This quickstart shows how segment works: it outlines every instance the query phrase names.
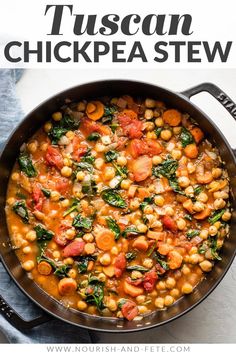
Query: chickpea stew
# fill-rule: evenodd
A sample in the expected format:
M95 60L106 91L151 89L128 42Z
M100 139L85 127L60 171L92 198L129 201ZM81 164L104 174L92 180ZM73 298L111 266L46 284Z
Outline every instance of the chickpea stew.
M179 298L192 292L194 288L214 266L215 261L220 261L220 249L229 233L229 221L231 217L229 199L229 180L227 172L217 150L205 137L197 123L187 114L166 106L163 102L148 98L142 99L126 95L118 98L105 98L92 101L71 102L67 101L60 111L53 113L51 119L22 147L10 177L7 195L6 212L9 231L13 247L24 269L41 288L64 305L93 315L110 316L134 320L155 310L165 309L175 303Z

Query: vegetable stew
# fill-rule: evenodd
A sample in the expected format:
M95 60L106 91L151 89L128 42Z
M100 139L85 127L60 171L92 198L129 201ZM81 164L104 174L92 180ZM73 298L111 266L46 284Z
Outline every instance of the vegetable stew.
M126 95L121 97L105 98L88 101L72 102L68 100L32 138L22 146L10 177L7 194L6 212L9 231L13 247L24 269L34 281L50 295L66 306L95 315L116 317L134 321L155 310L162 310L171 306L181 297L192 293L197 284L211 271L216 261L221 261L220 249L229 233L229 223L231 216L229 198L229 180L226 168L217 150L207 139L192 117L171 107L167 107L163 102L149 98L143 99Z

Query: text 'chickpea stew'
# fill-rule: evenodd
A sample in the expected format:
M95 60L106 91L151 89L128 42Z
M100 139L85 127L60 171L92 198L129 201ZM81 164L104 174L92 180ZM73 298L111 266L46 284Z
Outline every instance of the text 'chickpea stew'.
M175 303L181 296L191 293L195 287L213 267L215 261L221 261L220 250L229 232L228 222L231 217L229 199L229 181L227 172L217 150L205 137L201 129L189 115L165 106L163 102L151 99L135 99L127 95L117 98L104 98L99 100L74 102L67 100L64 106L22 147L12 172L8 187L6 211L9 230L13 246L24 269L39 286L66 306L95 315L108 316L136 320L155 310L165 309Z

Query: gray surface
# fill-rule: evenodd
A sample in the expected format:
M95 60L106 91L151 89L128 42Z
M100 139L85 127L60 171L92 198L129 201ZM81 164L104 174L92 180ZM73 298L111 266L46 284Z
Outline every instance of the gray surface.
M196 308L181 318L159 328L133 334L121 335L103 334L93 336L98 342L161 343L224 343L236 343L236 337L236 260L234 262L224 279L209 297ZM201 82L211 81L217 84L224 90L236 101L235 80L236 82L236 70L146 70L133 71L119 70L114 71L110 70L105 70L101 71L95 70L84 71L74 70L28 70L18 85L17 90L22 102L23 107L26 112L30 110L41 101L62 89L82 82L108 78L127 78L146 81L178 91L185 89ZM195 102L207 112L215 121L234 148L236 147L235 134L235 123L231 117L212 99L206 94L197 95Z

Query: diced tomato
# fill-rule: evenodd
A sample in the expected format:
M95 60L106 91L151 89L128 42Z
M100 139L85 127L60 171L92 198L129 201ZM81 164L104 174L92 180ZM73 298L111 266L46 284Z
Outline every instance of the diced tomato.
M163 215L162 221L166 229L170 230L171 231L176 232L177 230L177 225L174 219L171 217L167 215L165 215L164 217Z
M68 244L62 251L62 256L65 257L73 257L81 255L83 252L85 244L85 242L78 239L75 239L75 240Z
M131 154L134 158L136 158L141 155L148 155L152 156L160 154L163 150L162 146L157 141L149 139L145 140L133 139L130 144Z
M141 138L143 134L142 131L142 122L136 118L134 117L134 113L137 116L137 115L134 111L130 110L124 110L127 112L123 112L119 114L118 119L119 123L121 126L125 135L132 139L137 138ZM132 116L131 113L129 115L129 111L132 112L133 112Z
M158 276L155 270L152 270L148 272L144 275L143 285L144 289L148 292L150 292L154 289L156 281L157 281L158 277Z
M92 120L87 118L83 118L81 121L81 127L85 134L85 135L89 135L94 132L96 132L102 135L110 135L111 131L109 127L101 124L101 123L93 121Z
M126 259L124 253L121 253L116 257L114 265L115 267L115 277L118 278L121 276L126 267Z
M158 262L155 267L157 271L157 273L162 275L163 274L167 271L162 267L161 266Z
M46 161L49 165L53 166L59 169L62 169L63 165L63 158L60 152L57 148L50 145L49 145L47 149L45 157Z
M163 148L159 142L151 139L147 139L146 141L148 148L148 154L152 156L160 154L163 150Z
M152 170L152 162L150 158L148 156L144 155L145 156L141 156L136 159L133 164L133 172L135 181L139 182L142 181L143 181L150 176L151 176Z
M122 150L125 146L128 140L128 138L126 137L119 137L118 142L117 140L117 145L116 149L118 150Z
M143 280L143 278L138 278L140 279L132 280L129 276L126 280L128 283L134 285L134 286L138 286L142 284Z
M138 308L136 304L133 301L129 300L125 302L121 309L121 311L123 315L126 319L130 321L134 319L138 314Z
M34 209L40 211L42 210L43 204L45 198L43 193L39 186L35 184L33 187L32 196L32 197L34 204Z
M69 241L65 236L65 231L69 229L70 227L71 226L62 223L59 227L57 232L54 235L54 240L58 245L62 247L66 246L69 242Z
M67 178L61 178L59 179L58 179L55 187L57 191L61 193L63 195L67 192L68 192L70 182L69 181Z

